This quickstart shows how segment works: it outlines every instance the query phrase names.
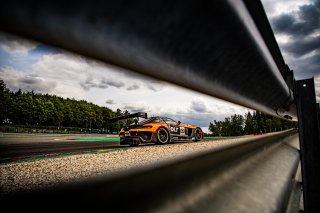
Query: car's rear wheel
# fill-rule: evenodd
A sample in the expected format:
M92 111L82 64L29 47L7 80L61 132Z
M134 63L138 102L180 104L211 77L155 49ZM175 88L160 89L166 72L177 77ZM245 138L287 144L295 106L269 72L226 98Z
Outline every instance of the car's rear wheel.
M158 129L157 134L157 143L160 144L165 144L169 142L169 133L167 129L162 127Z
M196 142L201 140L202 138L202 130L200 128L196 128L194 137L194 141Z

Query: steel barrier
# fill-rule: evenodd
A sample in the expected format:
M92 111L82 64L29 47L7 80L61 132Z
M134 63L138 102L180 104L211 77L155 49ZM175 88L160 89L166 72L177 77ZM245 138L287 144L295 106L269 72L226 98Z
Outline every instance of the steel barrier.
M296 112L292 90L287 86L287 65L279 63L283 60L275 39L269 39L273 34L260 2L256 1L222 0L213 1L207 0L199 2L194 0L176 1L150 1L146 0L128 1L109 0L105 1L91 1L79 0L75 5L68 2L46 1L34 1L12 0L1 2L0 7L0 29L66 49L150 76L176 84L244 106L287 119L296 119Z
M3 197L2 207L10 206L11 210L15 209L14 203L19 203L24 206L24 210L38 210L42 208L38 204L49 206L53 210L62 208L70 208L75 209L82 208L82 204L93 209L100 208L103 204L110 212L283 212L288 208L293 209L297 212L301 206L295 204L300 202L301 190L295 190L295 186L301 189L300 173L298 169L299 161L298 138L297 130L288 130L279 133L251 138L228 147L212 151L206 151L189 156L182 159L169 161L158 165L128 171L121 174L90 179L79 183L75 183L35 190L23 191ZM296 200L290 203L289 198ZM54 201L55 205L51 206Z
M260 1L238 0L197 1L193 0L177 1L149 1L145 0L129 1L110 0L106 1L88 1L80 0L75 3L37 0L29 2L21 0L0 1L0 30L33 39L156 78L163 80L238 104L286 119L297 120L296 101L299 107L300 144L315 143L316 149L308 149L309 145L304 146L301 153L304 187L316 184L315 190L304 190L304 202L306 206L306 212L318 212L316 199L320 193L316 178L310 178L313 173L306 167L317 168L315 174L319 174L319 162L307 159L308 152L312 152L312 156L320 156L319 145L319 133L315 131L308 131L308 127L318 129L318 123L309 121L302 117L314 105L313 100L303 105L303 98L298 94L303 94L302 88L296 85L292 72L284 61ZM245 164L250 164L249 151L246 156L238 156L233 149L208 155L208 159L215 159L211 165L198 160L206 157L200 156L192 161L181 162L182 167L177 168L174 164L158 170L144 171L144 177L139 174L114 180L115 185L106 184L112 190L107 197L115 196L113 204L106 200L107 204L114 207L118 205L119 209L128 210L122 202L136 210L173 211L187 211L196 212L198 208L204 211L215 209L230 212L255 212L255 208L260 212L283 212L286 204L295 203L298 196L287 197L292 181L291 176L297 168L297 150L281 142L277 149L268 148L269 151L257 153L256 163L257 172L250 173L256 169ZM81 192L88 192L86 198L92 196L98 200L105 195L104 187L84 183L84 187L68 188L66 195L82 198ZM228 165L236 171L241 175L228 175ZM284 175L285 181L278 184L277 174ZM236 164L236 160L246 169L241 171ZM206 182L212 175L219 180ZM158 202L164 204L153 208L153 204ZM140 204L141 199L153 201ZM185 173L190 167L194 173ZM146 189L141 191L140 185L145 185ZM222 194L216 198L212 193ZM269 191L269 187L280 189ZM287 158L290 163L283 165ZM268 196L263 196L256 192L264 193ZM57 195L65 194L61 190ZM177 202L171 200L171 194ZM138 185L132 185L132 180ZM269 179L263 180L264 175ZM300 188L297 183L295 189ZM200 191L194 189L199 187Z

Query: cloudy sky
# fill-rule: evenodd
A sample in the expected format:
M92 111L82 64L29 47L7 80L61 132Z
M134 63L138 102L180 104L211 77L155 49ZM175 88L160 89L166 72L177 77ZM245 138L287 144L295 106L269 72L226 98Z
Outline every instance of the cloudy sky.
M268 17L285 60L289 67L294 71L296 79L315 77L319 88L320 60L320 0L292 0L288 1L284 0L262 0Z
M245 114L249 109L223 101L186 89L130 72L126 70L76 55L32 41L28 41L0 32L0 76L11 90L15 91L20 88L25 91L54 94L59 96L85 100L101 106L106 106L114 110L118 108L132 112L142 111L148 112L149 116L158 115L164 115L180 121L206 127L214 120L221 120L233 114ZM317 97L320 97L320 0L261 0L264 6L282 53L286 62L294 72L296 79L309 78L314 76L317 89Z

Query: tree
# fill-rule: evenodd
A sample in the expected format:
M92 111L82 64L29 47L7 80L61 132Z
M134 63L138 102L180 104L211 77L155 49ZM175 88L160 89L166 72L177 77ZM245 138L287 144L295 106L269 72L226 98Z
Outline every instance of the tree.
M297 123L288 121L275 117L256 111L251 115L250 111L244 116L235 114L230 117L226 117L224 121L218 121L214 120L214 124L210 122L209 129L214 136L237 136L245 134L265 133L267 132L278 131L297 127Z
M11 103L11 99L9 91L9 89L7 89L6 85L3 80L0 79L0 124L3 123L8 122L9 117L9 110Z
M222 136L222 123L223 122L214 120L214 123L211 123L210 121L209 129L208 127L209 131L211 131L214 136Z
M244 126L245 124L244 130L244 134L252 134L257 133L257 122L255 118L255 114L253 115L252 116L250 112L249 111L246 115L245 113L245 119Z
M115 112L106 107L101 107L92 103L89 103L83 100L79 101L67 98L67 99L53 95L45 94L37 94L32 91L30 92L22 92L21 89L14 93L7 89L4 81L0 79L0 124L10 120L12 124L19 125L23 124L42 125L67 126L71 127L71 126L91 128L107 128L107 119L116 115L119 116L123 115L122 111L119 109ZM123 112L129 114L129 111Z
M244 124L244 119L242 115L237 115L235 114L231 116L230 127L230 135L234 136L241 135L243 134Z

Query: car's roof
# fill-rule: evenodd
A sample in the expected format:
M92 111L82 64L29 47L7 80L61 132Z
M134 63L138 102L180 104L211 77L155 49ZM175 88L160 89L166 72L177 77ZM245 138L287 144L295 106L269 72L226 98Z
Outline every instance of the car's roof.
M155 116L153 117L149 117L152 118L162 118L163 119L164 118L173 119L171 118L160 116Z
M155 116L151 117L145 120L139 122L139 124L144 124L151 123L156 119L168 119L172 120L176 122L174 119L166 117L158 116Z

